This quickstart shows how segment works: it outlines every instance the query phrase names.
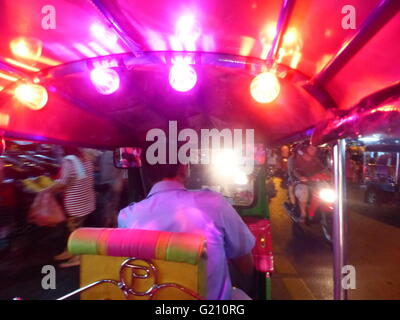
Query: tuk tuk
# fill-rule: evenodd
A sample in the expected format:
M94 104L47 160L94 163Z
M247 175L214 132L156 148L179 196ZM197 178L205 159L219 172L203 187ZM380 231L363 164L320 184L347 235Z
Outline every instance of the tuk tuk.
M109 150L141 148L149 138L149 132L168 132L172 121L187 131L171 139L183 141L194 133L199 134L205 129L233 136L236 132L249 130L266 147L276 147L309 137L315 145L330 143L334 146L334 164L336 201L333 217L334 299L346 299L346 289L341 286L343 267L346 263L345 138L380 132L391 137L400 136L399 127L399 64L400 44L397 40L400 1L394 0L354 0L351 5L338 6L337 1L311 1L279 0L246 2L180 1L95 0L85 1L54 0L51 5L41 0L3 0L0 5L4 25L0 50L0 129L4 139L15 139ZM61 298L65 299L82 292L82 298L117 299L156 298L159 291L167 290L163 298L203 298L206 291L204 264L206 243L203 238L142 230L127 231L83 228L69 238L69 251L81 255L81 289ZM273 271L273 255L265 186L265 172L261 165L243 177L246 186L239 193L237 209L254 233L257 243L253 251L263 297L270 298L270 277ZM147 191L137 161L128 161L129 201L142 200ZM140 280L144 283L133 289L133 283Z
M395 142L399 140L393 140L391 141L382 141L378 144L370 144L365 147L364 157L363 162L364 166L363 171L363 181L365 188L365 202L372 205L385 204L397 204L399 199L399 189L400 151L399 145Z

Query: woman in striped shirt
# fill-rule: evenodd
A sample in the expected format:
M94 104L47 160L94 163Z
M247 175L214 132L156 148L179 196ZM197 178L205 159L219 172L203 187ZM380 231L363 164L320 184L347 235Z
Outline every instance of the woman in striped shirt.
M88 154L82 149L74 147L66 147L65 152L66 156L63 158L60 173L60 177L54 185L41 192L47 192L49 191L53 193L62 192L63 196L64 208L67 219L67 226L70 233L82 226L87 216L95 210L94 172L92 160ZM56 256L54 260L68 260L58 266L62 267L67 267L79 265L79 257L70 255L67 250Z

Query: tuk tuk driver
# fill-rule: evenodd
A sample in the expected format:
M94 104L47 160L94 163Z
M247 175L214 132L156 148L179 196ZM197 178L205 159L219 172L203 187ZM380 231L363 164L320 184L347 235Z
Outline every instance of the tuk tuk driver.
M204 190L189 191L183 186L188 175L188 166L179 164L160 164L150 165L143 160L143 169L153 185L147 197L141 201L130 205L120 211L118 218L118 227L125 228L177 232L185 232L201 234L207 239L207 300L224 300L235 299L232 294L236 295L240 291L232 289L231 280L228 267L228 258L240 273L251 278L253 271L253 258L251 252L255 244L255 238L236 211L222 195L216 192Z

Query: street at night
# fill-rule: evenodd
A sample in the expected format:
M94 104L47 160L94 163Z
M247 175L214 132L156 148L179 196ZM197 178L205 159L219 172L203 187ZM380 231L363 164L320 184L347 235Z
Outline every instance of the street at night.
M349 210L348 215L348 234L349 256L348 263L356 268L356 290L349 290L349 299L397 299L400 295L400 276L399 272L400 250L400 207L384 205L374 206L367 204L363 201L365 190L357 186L348 187ZM333 291L333 283L332 279L333 267L332 246L323 239L320 226L316 225L311 227L303 226L301 230L293 230L293 224L281 204L288 199L286 190L280 188L280 179L274 179L278 192L277 197L272 199L270 207L273 229L273 243L276 272L273 277L273 288L272 295L274 299L332 299Z
M288 300L314 300L327 305L346 300L400 300L400 195L400 0L191 0L0 0L2 28L0 47L0 303L11 304L34 300L71 300L84 306L86 300L138 300L149 300L149 318L234 315L249 318L259 304L286 304ZM199 309L155 301L153 310L151 300L196 302Z

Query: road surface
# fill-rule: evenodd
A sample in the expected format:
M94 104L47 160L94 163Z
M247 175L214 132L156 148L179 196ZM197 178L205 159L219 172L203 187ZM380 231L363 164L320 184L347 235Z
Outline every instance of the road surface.
M349 299L400 299L400 208L389 207L385 205L374 207L362 203L363 190L352 188L349 193L349 263L356 268L356 289L349 292ZM272 278L272 299L332 299L332 247L324 241L318 226L304 228L304 233L294 235L291 221L284 210L282 205L286 198L286 190L279 188L279 179L274 179L278 191L277 196L271 200L270 206L273 235L273 245L276 270ZM79 268L56 269L56 289L43 290L41 283L42 279L41 266L53 263L50 257L63 250L64 242L56 243L65 230L40 230L31 241L23 240L26 247L23 255L9 261L8 271L0 269L0 299L11 299L17 296L27 299L55 299L78 288L79 284ZM1 265L5 265L3 259Z
M349 208L349 231L348 235L349 255L348 264L354 266L356 271L356 289L349 291L349 299L400 299L400 207L391 207L387 205L382 205L376 207L363 203L363 190L359 188L348 188ZM287 200L286 190L280 188L280 181L277 177L274 181L278 192L276 197L272 199L270 204L273 235L273 246L275 257L275 267L276 271L273 277L273 285L272 295L273 299L333 299L332 262L332 247L323 240L319 226L303 227L304 233L293 233L292 223L281 203Z

